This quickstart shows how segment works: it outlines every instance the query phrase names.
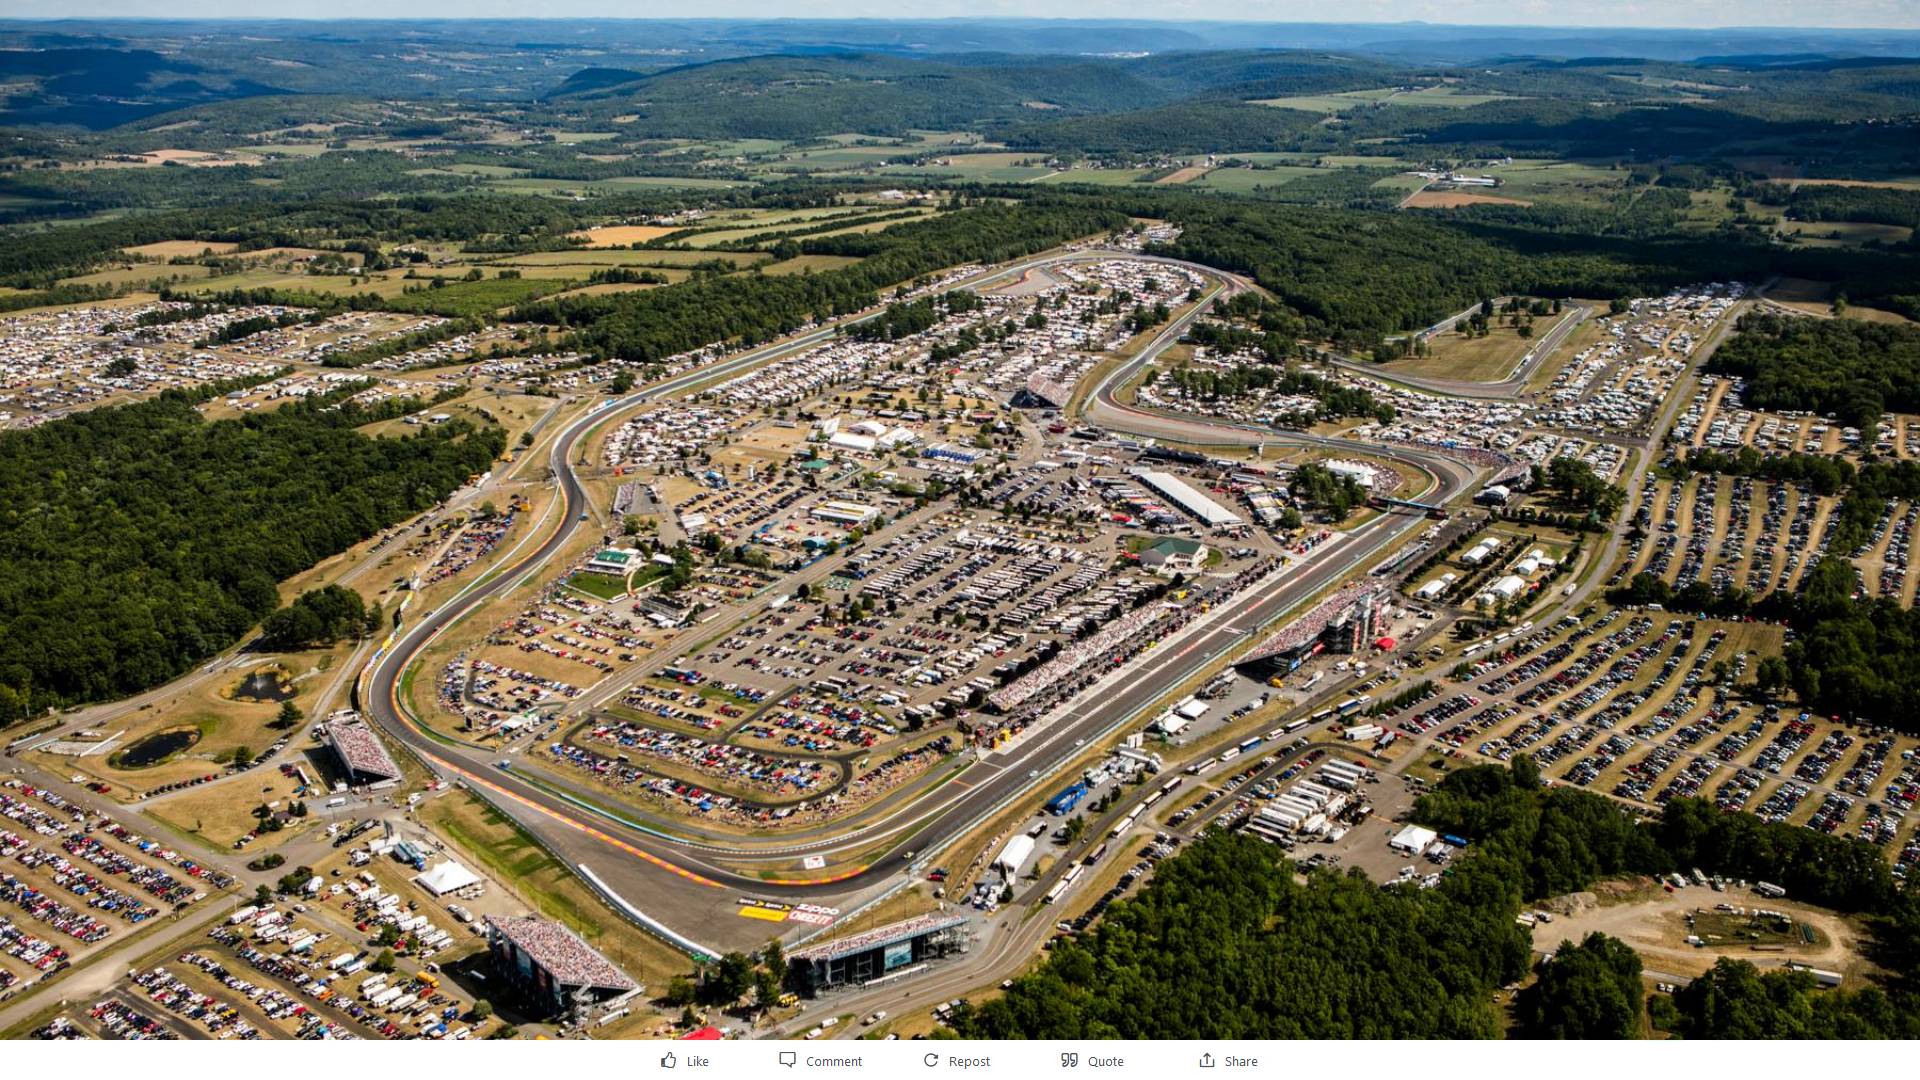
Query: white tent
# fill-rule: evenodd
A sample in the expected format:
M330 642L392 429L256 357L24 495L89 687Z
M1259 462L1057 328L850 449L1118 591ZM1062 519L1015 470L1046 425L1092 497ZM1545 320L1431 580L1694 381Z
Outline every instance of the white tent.
M1389 842L1390 848L1411 855L1417 854L1433 843L1437 835L1433 830L1409 824Z
M480 881L480 877L460 864L452 861L447 861L434 866L413 879L434 896L439 896L454 892Z
M1034 837L1024 834L1016 834L1007 844L993 865L1001 871L1004 878L1011 880L1034 853L1036 847Z

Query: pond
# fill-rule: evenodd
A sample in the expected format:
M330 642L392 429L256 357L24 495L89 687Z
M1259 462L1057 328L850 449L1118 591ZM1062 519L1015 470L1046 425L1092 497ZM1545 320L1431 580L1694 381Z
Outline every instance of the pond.
M284 671L269 667L254 671L241 681L232 694L235 698L243 700L285 702L296 696L292 682L287 680Z
M199 741L200 735L197 729L186 728L164 731L153 734L133 744L115 756L114 765L123 768L141 768L156 764L190 747Z

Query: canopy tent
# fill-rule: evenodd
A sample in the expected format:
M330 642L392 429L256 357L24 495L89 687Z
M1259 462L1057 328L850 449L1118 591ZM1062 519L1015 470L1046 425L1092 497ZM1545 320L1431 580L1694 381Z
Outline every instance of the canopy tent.
M454 892L481 881L479 876L456 862L447 861L434 866L413 879L436 897Z

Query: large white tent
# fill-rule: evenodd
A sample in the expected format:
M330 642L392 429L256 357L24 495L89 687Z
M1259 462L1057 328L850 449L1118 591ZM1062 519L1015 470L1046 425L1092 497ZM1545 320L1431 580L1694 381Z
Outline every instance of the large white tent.
M414 880L435 896L445 895L479 882L481 878L461 864L450 860L441 863L416 876Z
M1389 841L1389 847L1409 855L1415 855L1424 850L1435 841L1437 835L1433 830L1410 824Z

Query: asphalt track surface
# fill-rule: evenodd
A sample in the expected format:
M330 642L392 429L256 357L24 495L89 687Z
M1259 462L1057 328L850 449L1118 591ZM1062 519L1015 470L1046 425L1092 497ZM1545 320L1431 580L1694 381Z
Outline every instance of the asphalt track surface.
M827 327L657 383L570 421L556 436L549 457L562 497L562 519L543 543L416 620L368 669L361 701L368 718L444 777L462 779L570 866L588 871L589 880L640 923L685 950L710 953L757 946L774 934L813 929L798 923L773 923L737 916L739 896L848 907L914 875L930 853L967 832L1026 792L1052 782L1051 773L1084 752L1084 745L1114 731L1246 637L1355 571L1425 519L1410 513L1384 514L1317 550L1293 571L1238 598L1233 608L1131 667L1115 690L1073 707L915 802L852 833L783 845L786 859L817 852L828 864L807 880L775 879L732 872L710 858L726 846L667 834L645 824L643 814L609 810L569 796L558 786L493 767L497 753L432 736L403 713L398 694L406 672L437 637L488 600L514 589L570 544L593 510L571 463L580 440L601 424L638 406L827 340L837 331ZM1282 432L1264 431L1131 409L1112 400L1112 390L1166 347L1216 297L1248 287L1241 280L1205 267L1179 263L1224 283L1217 292L1169 327L1132 361L1102 381L1087 410L1090 418L1115 431L1212 444L1307 444L1395 459L1433 477L1426 498L1445 503L1472 481L1469 468L1435 455ZM983 274L971 284L994 284L1048 264L1142 256L1094 249L1038 257ZM868 851L867 861L836 861L833 853L857 848ZM748 850L763 842L743 837L737 846Z

